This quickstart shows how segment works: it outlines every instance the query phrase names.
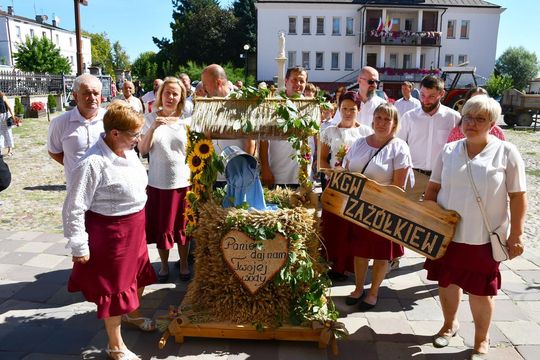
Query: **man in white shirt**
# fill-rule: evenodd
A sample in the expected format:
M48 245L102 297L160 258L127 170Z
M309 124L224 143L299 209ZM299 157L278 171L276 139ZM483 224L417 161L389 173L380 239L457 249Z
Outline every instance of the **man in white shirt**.
M195 88L191 85L191 81L188 75L184 73L183 73L179 75L180 82L181 81L186 89L187 92L186 97L186 101L185 101L183 113L184 117L188 117L192 115L194 107L193 99L193 95L195 91Z
M413 199L418 200L424 192L437 156L445 144L450 132L460 120L460 114L456 111L448 107L441 104L441 99L445 96L444 81L436 76L428 75L421 80L420 89L420 97L421 107L409 111L402 116L401 121L401 129L397 135L408 143L411 153L415 175L415 187L408 193Z
M213 64L206 67L201 74L201 80L204 91L207 97L228 97L230 90L226 74L223 68L217 64ZM219 155L228 146L237 146L247 152L248 154L253 155L255 151L255 144L254 140L244 139L227 140L217 139L212 140L215 151ZM225 185L226 180L224 174L218 174L216 185L216 187L221 187Z
M135 111L142 114L144 112L143 107L142 100L133 95L135 91L135 85L130 81L124 81L122 88L122 94L116 99L127 102Z
M411 93L413 88L413 84L408 81L404 81L401 86L401 90L403 97L397 100L394 105L398 111L399 115L402 116L408 111L417 108L421 107L421 104L419 100L413 97L412 97Z
M64 170L67 188L69 189L71 175L73 170L80 159L88 149L96 143L100 135L104 131L103 124L103 117L106 110L101 108L101 96L102 84L98 78L89 74L83 74L76 78L73 85L73 95L77 104L75 108L53 119L49 127L48 134L48 153L53 159L64 166Z
M260 147L259 154L261 166L261 180L264 185L271 186L275 185L292 187L293 188L298 187L298 180L299 164L295 158L296 152L288 141L284 140L272 140L268 141L260 141ZM303 67L288 68L285 79L285 92L288 97L302 96L306 86L308 77L307 72Z
M141 98L145 108L145 113L151 113L152 111L152 104L154 103L156 99L156 95L159 88L162 84L163 80L159 79L155 79L153 83L153 90L148 92L144 95Z

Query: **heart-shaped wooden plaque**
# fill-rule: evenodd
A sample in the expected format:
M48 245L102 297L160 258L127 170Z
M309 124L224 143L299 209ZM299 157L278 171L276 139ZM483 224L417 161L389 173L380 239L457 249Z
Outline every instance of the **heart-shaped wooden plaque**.
M236 230L232 230L223 237L221 241L221 249L226 262L230 268L240 280L245 288L253 295L266 283L271 280L276 274L286 263L288 259L288 240L282 235L277 233L274 239L262 241L262 249L257 249L257 243L243 232Z

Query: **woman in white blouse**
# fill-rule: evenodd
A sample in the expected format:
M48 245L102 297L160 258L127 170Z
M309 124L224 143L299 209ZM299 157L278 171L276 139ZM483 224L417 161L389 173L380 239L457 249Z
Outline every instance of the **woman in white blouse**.
M356 92L347 92L342 94L339 100L341 115L341 119L338 125L330 126L326 127L321 133L321 147L320 158L321 168L325 169L341 167L345 149L348 149L359 137L364 137L373 133L372 129L364 125L360 125L356 120L361 104ZM325 242L328 261L333 265L329 275L333 281L343 281L347 279L345 272L347 270L352 271L353 267L353 262L348 249L348 244L350 236L356 226L350 222L343 219L323 209L321 218L322 220L322 235ZM348 299L346 303L355 302L354 300ZM341 160L337 157L341 155Z
M156 276L149 260L145 236L145 211L147 178L145 169L133 150L137 143L143 122L143 116L135 112L126 104L118 102L110 105L103 119L105 132L94 146L90 148L73 171L73 180L63 207L64 234L72 251L73 268L68 284L68 291L81 291L86 299L97 304L97 316L104 320L108 338L107 354L112 359L140 359L125 347L121 334L121 320L146 331L155 330L155 324L152 320L142 317L139 312L139 300L145 286L156 282Z
M435 260L426 260L424 267L428 272L428 279L438 281L444 324L433 339L433 346L438 347L448 346L450 338L456 335L459 325L456 315L463 291L467 292L475 328L474 351L472 358L484 358L489 349L489 328L494 308L494 297L501 285L501 275L499 271L499 263L493 259L491 245L488 232L468 174L468 162L474 184L478 192L492 230L510 221L507 242L510 258L521 255L523 251L522 238L526 209L526 175L523 161L515 146L488 134L500 116L501 108L497 101L486 96L475 96L466 102L462 111L462 128L465 138L445 145L436 162L425 195L425 199L436 201L444 208L456 211L462 216L454 237L442 258Z
M411 172L412 164L410 152L406 143L395 136L399 126L399 116L396 108L387 102L378 106L374 111L372 125L374 134L356 141L344 158L345 167L352 172L361 172L367 177L384 185L394 185L403 189ZM354 300L361 301L359 310L364 311L372 309L377 304L379 288L388 271L389 261L403 255L403 247L384 238L358 225L355 236L351 242L351 253L354 257L355 289L348 298L349 303L354 304ZM370 259L373 259L371 286L368 293L364 293L364 285Z
M167 282L169 277L169 266L168 262L170 249L177 243L180 259L180 278L185 281L189 280L190 275L187 258L189 247L189 241L185 234L186 220L184 216L184 212L186 205L186 195L190 185L190 171L186 161L187 131L186 126L190 124L190 118L183 118L182 114L186 100L186 90L182 82L174 77L167 77L158 90L154 107L155 111L145 116L145 122L142 132L142 139L138 146L141 155L150 154L148 174L148 201L146 207L147 243L156 243L161 261L158 277L159 282Z

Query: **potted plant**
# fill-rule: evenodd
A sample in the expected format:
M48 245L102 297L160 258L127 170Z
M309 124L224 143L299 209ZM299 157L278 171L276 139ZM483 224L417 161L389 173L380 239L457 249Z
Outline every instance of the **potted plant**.
M57 104L55 96L51 94L49 94L47 100L47 105L50 113L52 113L56 112L57 106Z
M20 98L19 97L15 97L14 108L14 112L16 117L20 118L24 117L25 109L21 102Z
M30 117L34 118L38 118L43 115L45 115L45 103L41 102L42 101L38 101L36 102L32 102L30 106L29 115Z

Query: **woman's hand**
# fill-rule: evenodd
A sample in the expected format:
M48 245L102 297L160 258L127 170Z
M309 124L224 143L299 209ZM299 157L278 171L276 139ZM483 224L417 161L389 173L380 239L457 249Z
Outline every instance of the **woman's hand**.
M168 118L166 117L162 117L158 116L152 124L151 128L155 129L162 125L166 125L168 122Z
M90 255L87 255L83 256L72 256L72 262L77 263L85 264L89 261L90 257Z
M507 246L509 254L509 258L512 259L518 256L522 255L522 254L524 250L524 246L520 236L513 236L511 233L507 241Z

